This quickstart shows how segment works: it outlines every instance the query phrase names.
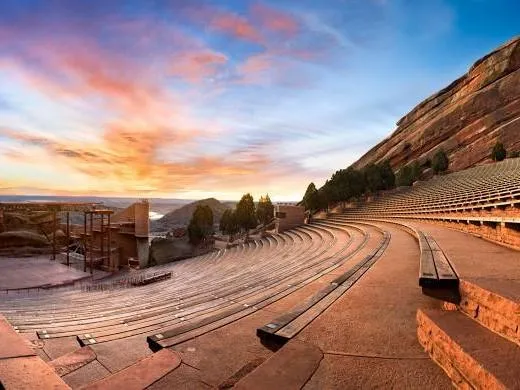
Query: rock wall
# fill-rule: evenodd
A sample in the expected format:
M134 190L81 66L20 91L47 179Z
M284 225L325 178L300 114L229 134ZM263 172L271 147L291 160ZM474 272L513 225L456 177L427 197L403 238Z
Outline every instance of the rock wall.
M352 165L356 168L360 168L370 163L376 163L388 159L395 170L416 160L423 164L439 149L445 149L450 161L449 171L462 170L490 160L490 154L493 146L499 139L505 146L508 153L520 151L520 37L516 37L476 62L465 75L454 81L448 86L422 102L397 122L397 128L391 136L379 143Z

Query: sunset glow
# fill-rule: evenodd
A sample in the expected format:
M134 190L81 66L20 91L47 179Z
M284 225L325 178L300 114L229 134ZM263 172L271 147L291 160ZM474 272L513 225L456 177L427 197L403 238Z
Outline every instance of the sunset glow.
M320 185L334 170L346 167L394 129L396 121L417 103L466 71L478 56L520 32L513 30L520 9L516 1L438 1L418 2L382 0L322 1L191 1L175 0L152 2L132 1L6 1L0 4L0 194L112 195L116 196L237 199L244 191L258 195L269 192L275 200L299 200L310 180Z

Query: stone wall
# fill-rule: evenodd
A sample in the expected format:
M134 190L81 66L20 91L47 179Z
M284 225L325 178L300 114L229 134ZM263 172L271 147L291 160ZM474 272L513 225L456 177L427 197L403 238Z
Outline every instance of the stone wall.
M305 220L305 211L304 207L300 206L288 205L275 205L275 221L276 231L279 233L304 224Z

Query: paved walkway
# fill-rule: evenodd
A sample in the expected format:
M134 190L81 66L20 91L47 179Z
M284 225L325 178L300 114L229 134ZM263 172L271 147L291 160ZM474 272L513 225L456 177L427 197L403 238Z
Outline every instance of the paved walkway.
M38 257L20 258L4 257L0 257L0 290L22 288L37 287L47 284L62 283L68 281L89 277L90 274L71 268L61 264L57 261L51 261L48 256L40 256Z
M455 267L458 274L461 279L468 279L486 281L501 281L508 280L513 283L520 283L520 252L491 242L472 235L433 224L425 223L409 223L426 233L432 235Z
M305 386L305 389L398 388L445 389L451 388L451 383L442 370L432 362L417 341L415 316L417 308L439 308L439 302L423 295L417 283L419 268L419 252L417 243L412 236L390 224L379 224L392 233L390 243L384 254L368 272L345 294L297 336L296 340L314 345L321 349L323 357L318 368Z
M230 386L262 363L274 353L262 344L256 334L256 329L289 310L303 300L325 287L338 273L350 268L357 261L353 260L346 263L332 272L323 276L284 298L242 319L198 337L180 344L172 348L181 355L183 364L179 368L149 388L154 390L176 388L182 389L215 388L219 386ZM368 228L372 236L371 241L356 255L357 260L370 252L378 245L381 235L376 229Z

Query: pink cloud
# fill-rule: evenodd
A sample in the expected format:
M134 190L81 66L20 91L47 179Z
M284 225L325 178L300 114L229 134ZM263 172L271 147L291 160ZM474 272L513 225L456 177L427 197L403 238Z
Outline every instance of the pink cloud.
M213 16L210 21L210 28L218 30L241 39L257 43L262 43L263 39L260 31L245 18L234 13L221 11Z
M228 60L224 54L208 50L203 50L199 51L190 51L178 54L174 56L173 63L170 69L170 74L194 83L200 82L209 77L216 75L223 65L225 65Z
M299 22L296 17L286 12L264 5L260 3L256 3L251 8L250 12L252 16L262 28L271 32L281 33L283 35L287 37L293 37L299 32Z

